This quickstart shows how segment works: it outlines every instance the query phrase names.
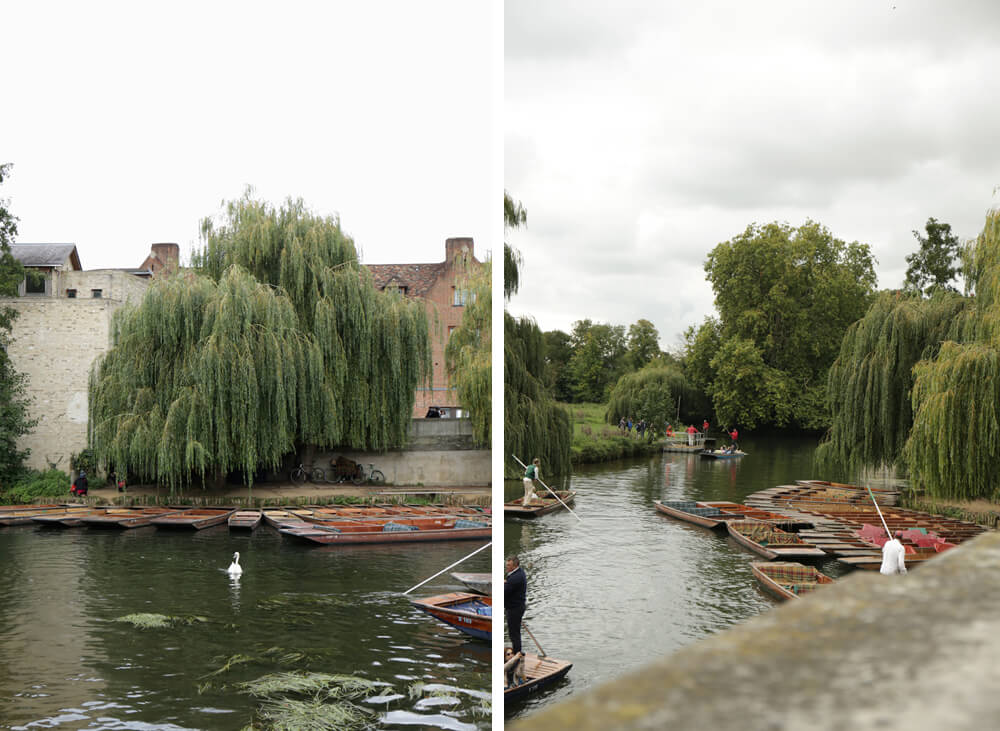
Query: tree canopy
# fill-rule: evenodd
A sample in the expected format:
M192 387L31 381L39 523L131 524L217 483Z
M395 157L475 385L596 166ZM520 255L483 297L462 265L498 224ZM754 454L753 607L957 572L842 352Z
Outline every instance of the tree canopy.
M939 289L927 300L916 293L882 293L862 320L846 334L840 356L830 373L830 390L833 398L833 426L818 455L822 462L847 472L862 466L896 465L908 470L912 484L938 497L964 499L1000 497L997 466L1000 462L1000 390L1000 211L989 211L982 234L962 252L971 297Z
M460 403L470 410L473 429L473 439L479 445L490 445L492 411L491 406L492 389L491 336L492 309L491 263L486 261L465 283L458 284L473 294L466 303L460 324L450 336L445 350L445 354L450 381L457 391Z
M938 290L958 291L952 284L960 271L958 261L960 250L960 243L957 237L951 233L951 225L929 217L925 225L926 237L916 230L912 232L919 244L918 251L906 257L908 267L903 287L908 291L929 295Z
M92 371L89 408L92 445L102 463L174 486L205 475L241 471L250 483L258 467L277 468L282 456L303 444L380 450L405 443L417 385L430 374L428 327L423 307L402 297L376 291L367 270L360 266L353 241L342 232L337 218L314 216L300 200L289 200L278 209L247 194L226 205L220 222L202 221L202 245L193 258L194 270L153 282L140 304L115 313L111 349Z
M788 426L817 429L830 424L826 403L826 372L838 353L845 330L868 309L875 283L874 265L868 245L842 242L819 223L808 221L797 229L783 223L752 224L741 234L713 249L706 262L706 273L715 293L718 321L707 321L696 332L689 332L686 357L704 370L691 380L704 383L718 419L750 428L759 425Z
M30 450L18 449L17 443L19 438L31 431L38 421L29 417L30 400L26 394L27 377L14 369L8 354L12 326L18 314L14 308L3 305L0 309L0 485L9 487L14 478L23 471L24 460L29 456ZM17 234L17 219L8 208L8 200L0 198L0 296L12 297L17 295L19 285L24 277L24 267L13 257L11 246ZM0 164L0 185L9 175L12 164Z
M567 368L575 402L604 402L618 379L627 368L624 359L627 351L625 329L624 325L612 325L604 323L594 323L588 319L575 322L570 338L572 353Z
M525 462L539 456L547 472L556 475L567 475L571 472L570 453L572 430L569 415L556 403L546 382L545 346L542 333L531 317L515 318L504 310L504 461L506 475L519 474L520 470L511 455L516 455ZM506 301L518 288L522 261L519 253L505 242L504 295ZM505 191L504 196L505 233L526 224L525 209Z
M679 412L680 421L688 423L700 422L706 415L707 404L702 393L691 385L679 365L656 362L640 370L626 374L619 379L610 395L606 416L608 423L616 424L622 417L645 420L660 427L677 421Z

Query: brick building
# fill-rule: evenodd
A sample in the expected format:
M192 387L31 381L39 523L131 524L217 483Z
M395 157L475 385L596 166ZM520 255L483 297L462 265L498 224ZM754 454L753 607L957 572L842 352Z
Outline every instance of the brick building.
M482 264L475 258L473 238L448 238L445 243L445 258L443 262L427 264L384 264L368 265L377 289L385 291L395 291L405 296L421 300L426 308L431 332L433 376L431 388L421 387L417 390L413 415L415 419L424 417L432 406L444 410L442 416L453 417L461 414L456 391L449 386L444 352L447 341L454 329L460 324L469 293L462 282Z
M104 269L83 271L75 244L13 244L11 253L25 266L26 274L17 298L3 298L2 302L20 313L12 328L12 343L8 350L14 369L27 375L27 394L32 402L32 415L39 420L34 430L19 441L19 446L32 449L26 466L43 470L52 465L68 472L70 456L86 448L88 415L87 402L89 372L94 361L110 348L111 320L114 312L126 302L138 302L156 273L170 271L178 265L179 247L175 244L154 244L150 255L137 269Z

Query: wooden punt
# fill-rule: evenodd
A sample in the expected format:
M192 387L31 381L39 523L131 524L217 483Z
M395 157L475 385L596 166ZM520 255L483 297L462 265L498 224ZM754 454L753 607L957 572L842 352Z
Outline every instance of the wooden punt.
M262 512L263 521L277 530L287 525L299 525L309 527L309 524L298 515L292 512L282 509L265 508Z
M795 480L797 485L808 487L818 487L859 491L866 494L869 488L874 493L898 493L899 491L893 488L877 487L871 487L813 479L814 480Z
M812 526L811 522L799 520L789 516L727 501L709 502L685 501L653 501L657 511L678 519L708 528L724 527L726 522L732 520L754 520L782 526Z
M388 521L381 523L372 521L364 523L344 521L335 525L330 523L318 524L284 524L278 529L282 535L318 544L337 545L391 543L426 541L490 539L492 532L491 525L477 522L479 521L445 520L441 527L430 527L408 526L399 530L400 525L407 525L408 521Z
M730 536L741 545L769 560L780 558L797 559L824 558L826 553L812 544L807 543L793 533L788 533L768 524L750 521L729 521L726 526Z
M765 590L780 599L792 599L815 590L819 586L835 583L833 579L813 567L791 562L752 562L751 568L755 577Z
M252 531L258 526L262 519L262 510L238 510L228 517L228 525L230 530L245 530Z
M718 450L705 450L700 452L700 456L704 458L722 460L739 458L745 456L748 454L740 450L733 452L727 452L724 450L716 449Z
M105 509L102 514L88 514L81 518L83 524L92 527L102 527L128 529L149 525L152 520L156 518L178 512L179 508L157 507L113 507Z
M521 701L528 696L554 684L565 676L572 667L572 663L545 656L540 656L530 653L524 653L524 681L514 685L508 685L506 671L504 675L504 696L505 708L508 704Z
M478 573L454 572L450 575L472 591L480 594L491 595L492 591L492 577L491 573Z
M326 514L339 517L363 518L401 516L429 516L438 515L467 516L482 515L487 514L485 510L472 506L458 505L452 506L436 505L377 504L369 506L306 506L295 511L308 510L316 514Z
M492 597L461 592L455 592L411 601L412 604L439 620L475 638L487 641L491 641L492 607Z
M50 511L30 517L32 521L46 526L55 527L77 527L83 525L83 517L104 515L104 508L87 508L82 510L77 508L72 508L61 511Z
M199 530L226 522L229 517L236 509L214 509L190 508L158 517L151 520L151 524L164 528L194 529Z
M564 509L562 504L546 492L544 496L538 493L528 506L522 506L522 498L504 503L504 517L534 518L545 514ZM572 505L575 499L576 491L555 491L565 505Z
M0 512L0 526L7 526L31 524L33 517L43 515L59 513L64 514L71 512L81 512L93 509L88 506L30 506L24 505L17 509L6 509Z

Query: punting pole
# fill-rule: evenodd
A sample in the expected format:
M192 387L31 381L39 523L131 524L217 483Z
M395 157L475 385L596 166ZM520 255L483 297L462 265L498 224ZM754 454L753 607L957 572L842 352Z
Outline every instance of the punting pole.
M871 490L869 486L866 485L866 489L867 489L872 500L874 504L888 536L890 540L894 537L893 536L889 529Z
M492 541L482 546L458 561L454 563L430 577L402 593L405 595L425 584L450 569L460 564L469 558L492 545Z
M553 495L552 496L582 523L582 519L571 510L568 505L560 499L556 493L539 478L535 478ZM517 456L512 454L511 456L523 467L526 469L527 467Z
M542 657L546 657L547 655L533 634L527 626L522 619L522 628L526 631L538 648L539 652Z

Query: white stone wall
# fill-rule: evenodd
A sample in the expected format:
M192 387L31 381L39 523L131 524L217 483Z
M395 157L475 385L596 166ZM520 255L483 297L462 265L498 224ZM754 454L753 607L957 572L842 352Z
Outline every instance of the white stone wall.
M87 397L89 373L93 362L110 348L110 325L113 312L127 300L138 301L150 281L116 270L97 270L90 272L60 272L60 289L54 297L2 298L0 304L11 306L20 313L14 324L9 354L14 368L28 376L27 393L32 402L31 413L40 420L33 432L22 438L18 445L32 449L26 465L44 470L53 463L60 469L68 472L70 455L87 448ZM65 288L78 289L77 299L65 298ZM91 298L91 289L102 289L102 299Z

